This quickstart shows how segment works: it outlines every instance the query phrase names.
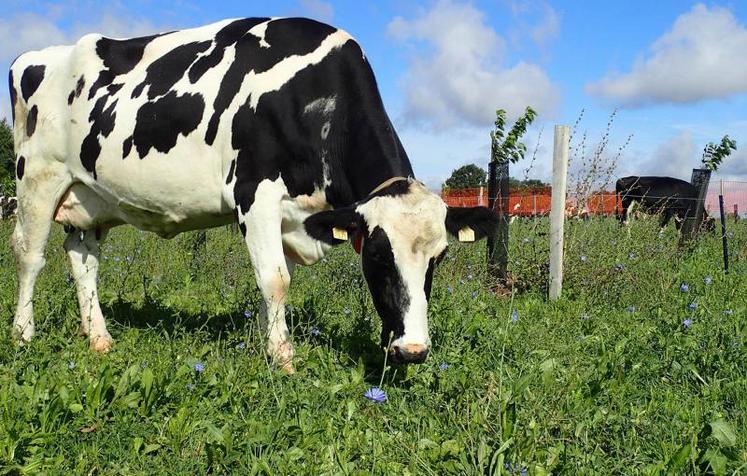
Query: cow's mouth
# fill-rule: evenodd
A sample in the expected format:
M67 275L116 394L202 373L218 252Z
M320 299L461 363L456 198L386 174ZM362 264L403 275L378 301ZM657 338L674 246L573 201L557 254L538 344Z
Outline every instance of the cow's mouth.
M416 344L407 344L402 346L396 345L392 345L389 351L390 358L393 362L403 364L416 364L423 363L427 358L429 351L427 346Z

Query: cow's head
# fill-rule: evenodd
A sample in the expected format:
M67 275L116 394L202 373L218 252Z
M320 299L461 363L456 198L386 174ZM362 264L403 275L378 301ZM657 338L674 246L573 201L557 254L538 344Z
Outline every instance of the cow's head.
M367 281L375 307L382 320L382 346L388 345L391 358L396 362L417 363L424 361L427 356L430 344L427 310L434 268L445 255L447 246L447 232L455 236L468 227L467 234L473 233L475 241L487 236L497 225L497 216L485 207L465 208L449 208L439 197L417 181L407 180L393 184L363 201L349 207L320 212L305 220L306 233L317 239L333 245L347 242L345 235L354 240L362 238L361 255L363 273Z

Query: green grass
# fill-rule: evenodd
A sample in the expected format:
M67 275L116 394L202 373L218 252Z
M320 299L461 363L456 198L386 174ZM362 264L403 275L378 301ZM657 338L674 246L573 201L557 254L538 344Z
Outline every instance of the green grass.
M224 229L209 230L204 245L191 233L167 241L123 227L112 231L106 243L100 282L102 304L115 345L108 355L94 355L77 332L78 308L61 247L61 230L54 231L36 293L36 338L21 349L12 342L9 329L15 304L15 266L8 245L12 224L0 223L0 431L0 473L201 474L206 472L246 474L521 474L596 474L747 473L747 243L747 224L732 226L732 273L722 274L720 240L710 235L686 253L678 250L673 228L659 236L653 221L635 223L628 233L609 219L569 224L565 262L566 284L562 300L546 301L547 222L518 222L511 226L511 266L518 290L513 296L490 295L484 264L484 245L465 246L455 243L436 275L430 309L432 354L422 366L387 367L382 384L389 400L381 405L367 401L362 394L382 380L383 352L377 347L379 323L360 272L357 257L347 245L334 249L323 263L295 271L288 314L297 356L295 375L289 377L269 367L256 320L260 299L241 237ZM193 370L196 362L204 363L204 372ZM681 283L689 284L689 293L680 292Z

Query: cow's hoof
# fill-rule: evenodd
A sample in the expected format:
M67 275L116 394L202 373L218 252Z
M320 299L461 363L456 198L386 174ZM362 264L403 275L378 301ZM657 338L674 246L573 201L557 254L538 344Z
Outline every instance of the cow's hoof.
M90 349L95 352L102 353L106 353L112 348L113 342L111 336L107 335L103 335L95 338L90 341Z
M274 366L289 375L295 373L293 362L293 351L292 344L287 341L275 346L268 348L268 353Z
M281 368L281 371L287 375L291 375L295 374L295 369L292 362L288 362L284 363Z

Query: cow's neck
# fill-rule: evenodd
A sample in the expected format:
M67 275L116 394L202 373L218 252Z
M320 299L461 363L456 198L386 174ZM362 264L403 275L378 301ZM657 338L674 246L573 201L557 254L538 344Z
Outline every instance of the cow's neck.
M375 189L384 182L394 177L414 177L412 167L405 151L389 120L376 121L381 127L369 126L348 138L347 155L342 158L340 170L345 173L336 182L333 178L332 189L328 196L333 207L346 206L364 199Z

